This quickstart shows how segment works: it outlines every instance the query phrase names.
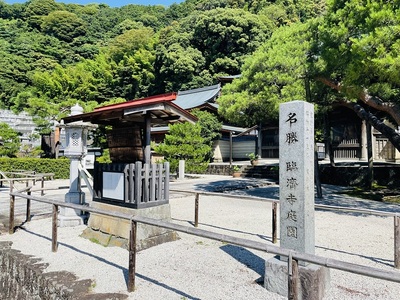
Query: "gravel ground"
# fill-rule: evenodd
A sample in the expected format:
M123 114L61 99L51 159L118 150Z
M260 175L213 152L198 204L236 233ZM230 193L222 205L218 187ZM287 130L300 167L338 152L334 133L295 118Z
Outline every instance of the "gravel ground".
M129 299L286 299L270 292L257 283L264 275L264 261L273 255L228 244L180 233L180 240L156 246L138 253L136 272L136 291L129 294ZM51 220L47 218L34 218L32 222L24 224L14 235L0 234L0 241L13 241L13 248L26 254L41 258L50 265L45 271L56 271L63 270L73 272L81 279L92 279L95 283L93 291L97 293L126 293L127 285L128 251L115 247L102 247L78 236L86 226L70 228L59 228L59 248L57 253L51 253ZM320 211L316 211L316 254L349 262L386 270L394 270L393 265L393 219L371 216ZM233 236L240 237L271 244L271 205L267 202L230 199L222 196L200 196L200 209L199 228ZM400 291L400 284L366 277L331 269L331 286L325 299L399 299ZM173 222L191 227L194 216L194 197L186 194L176 194L170 201ZM204 187L208 184L194 180L184 189ZM331 194L326 197L330 203L336 198ZM338 201L344 202L342 195ZM214 181L207 186L216 185ZM271 186L272 194L275 187Z

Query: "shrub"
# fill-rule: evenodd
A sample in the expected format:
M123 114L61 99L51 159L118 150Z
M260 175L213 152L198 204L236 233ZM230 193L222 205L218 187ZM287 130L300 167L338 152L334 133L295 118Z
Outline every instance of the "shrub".
M66 158L55 159L37 158L0 158L0 170L6 172L10 172L20 170L34 171L37 173L54 173L56 179L65 179L69 178L69 174L70 160Z
M170 126L170 133L165 136L164 142L154 147L156 153L164 156L166 161L170 162L170 168L171 172L176 172L179 165L179 160L186 160L186 165L185 170L189 173L204 173L207 168L209 162L207 159L208 154L211 150L210 146L206 144L204 139L201 135L201 126L188 123L179 123Z

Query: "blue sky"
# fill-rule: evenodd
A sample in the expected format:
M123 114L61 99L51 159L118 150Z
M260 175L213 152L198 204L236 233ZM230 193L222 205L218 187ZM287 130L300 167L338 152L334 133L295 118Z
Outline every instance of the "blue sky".
M161 5L168 6L174 3L180 3L184 1L185 0L56 0L56 2L65 3L69 3L80 4L84 5L92 3L100 3L109 5L111 7L119 7L130 4L151 5L156 5L160 4ZM25 0L5 0L4 2L8 4L19 3L23 3L27 1Z

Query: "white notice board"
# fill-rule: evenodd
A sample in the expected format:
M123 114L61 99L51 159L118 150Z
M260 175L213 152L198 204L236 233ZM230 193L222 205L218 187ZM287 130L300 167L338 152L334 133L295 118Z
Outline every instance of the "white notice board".
M124 200L124 173L108 172L103 172L103 192L102 194L104 198L107 198L119 200Z

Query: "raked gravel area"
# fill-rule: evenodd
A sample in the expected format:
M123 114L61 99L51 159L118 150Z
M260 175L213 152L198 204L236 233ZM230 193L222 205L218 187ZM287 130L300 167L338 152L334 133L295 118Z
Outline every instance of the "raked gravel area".
M0 235L0 241L13 241L12 248L19 250L25 254L40 258L49 265L45 271L71 271L81 279L92 279L95 283L92 292L99 293L124 293L133 299L287 299L263 288L258 282L264 275L264 261L274 255L181 233L178 241L163 244L139 252L136 261L136 290L130 294L126 293L127 287L128 251L115 247L103 247L79 236L86 226L59 229L59 245L57 253L51 253L51 218L34 218L30 223L26 223L12 235L4 234ZM394 244L393 229L393 218L381 217L316 210L315 214L316 254L322 256L386 270L397 271L393 267ZM211 231L271 244L271 204L263 201L253 201L227 198L222 196L200 196L200 209L199 228ZM400 284L353 274L331 269L331 285L324 299L391 299L396 300L400 298ZM172 193L171 206L172 222L191 227L194 217L194 196L188 194ZM180 184L171 183L171 188L181 188L187 190L202 189L231 181L228 177L211 177L207 180L189 179ZM269 184L257 186L248 181L243 183L249 187L247 191L257 193L257 189L264 189L263 195L269 198L276 196L277 185ZM346 197L340 196L336 198L331 189L325 189L325 198L331 206L335 201L346 202ZM358 203L359 199L347 198L348 202ZM390 206L390 211L396 211L397 206Z

